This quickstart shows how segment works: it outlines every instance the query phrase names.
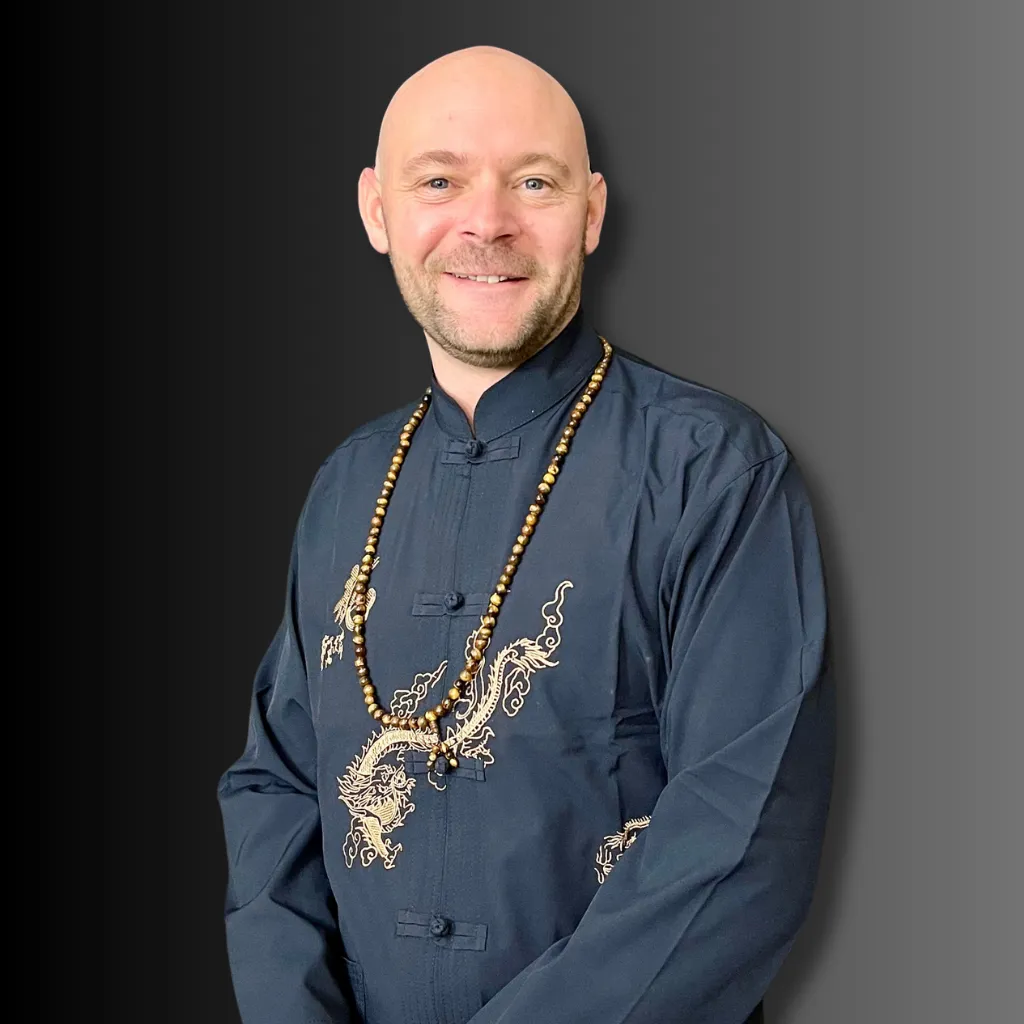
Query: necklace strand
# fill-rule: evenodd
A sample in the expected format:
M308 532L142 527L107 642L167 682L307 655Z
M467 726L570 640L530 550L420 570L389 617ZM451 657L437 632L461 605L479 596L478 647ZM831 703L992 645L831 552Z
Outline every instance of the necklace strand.
M365 642L365 628L369 585L382 527L401 468L415 433L429 406L432 389L428 387L417 407L403 427L375 508L354 588L353 641L354 661L368 714L386 727L434 733L434 742L427 759L428 770L441 758L441 769L459 767L456 755L440 737L440 720L450 713L462 696L463 687L471 682L481 666L501 609L525 549L536 527L580 423L600 388L612 355L612 346L599 335L605 353L595 367L579 401L575 404L524 520L478 627L472 634L472 646L465 666L443 700L422 715L406 717L393 714L381 704L368 667Z

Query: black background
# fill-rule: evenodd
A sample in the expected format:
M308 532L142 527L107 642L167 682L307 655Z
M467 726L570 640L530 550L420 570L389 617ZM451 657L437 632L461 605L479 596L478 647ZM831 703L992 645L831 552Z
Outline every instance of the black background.
M108 3L40 14L42 344L42 703L39 774L43 1019L73 1019L97 1009L104 1021L235 1022L221 923L225 865L214 786L244 742L247 689L279 614L291 529L314 470L351 428L418 395L429 371L424 343L357 219L356 176L372 158L380 116L398 83L440 53L475 43L501 44L538 62L569 88L587 124L593 166L609 178L606 233L587 267L583 305L602 334L665 368L733 394L762 412L796 452L811 485L829 576L834 649L843 694L839 771L817 901L767 1002L770 1023L1012 1020L1015 865L1024 859L1014 821L1019 679L1019 418L1021 307L1020 5L1014 3L518 4Z

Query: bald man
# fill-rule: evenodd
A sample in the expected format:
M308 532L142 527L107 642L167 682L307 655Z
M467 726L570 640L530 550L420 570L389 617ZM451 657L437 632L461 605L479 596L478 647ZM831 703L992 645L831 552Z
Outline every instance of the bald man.
M761 1019L760 1001L805 916L814 886L830 790L833 749L832 693L823 670L827 603L813 515L798 465L776 432L741 402L655 368L594 331L580 307L583 260L597 248L606 207L606 181L590 167L582 118L564 89L544 70L503 49L475 47L441 57L402 83L383 116L375 164L359 176L358 205L372 248L389 257L402 298L424 333L433 371L423 394L352 432L318 470L296 528L282 622L254 680L246 749L219 784L229 856L226 932L237 999L245 1024L737 1024Z

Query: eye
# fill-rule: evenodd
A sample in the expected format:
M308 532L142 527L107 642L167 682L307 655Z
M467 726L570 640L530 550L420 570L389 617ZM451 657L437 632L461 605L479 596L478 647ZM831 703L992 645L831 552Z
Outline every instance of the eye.
M434 177L436 178L429 179L427 183L426 183L431 190L439 191L443 189L436 189L432 188L433 184L440 182L445 184L445 187L448 183L448 179L443 177Z
M536 177L526 178L524 182L528 187L532 183L534 183L539 186L547 186L548 184L545 180ZM539 191L542 189L527 187L527 191Z

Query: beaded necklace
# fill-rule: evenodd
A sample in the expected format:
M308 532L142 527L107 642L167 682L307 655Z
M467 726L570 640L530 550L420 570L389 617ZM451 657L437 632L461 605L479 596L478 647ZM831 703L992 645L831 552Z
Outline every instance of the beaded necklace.
M441 758L441 768L458 767L458 758L440 738L440 720L448 715L462 695L463 686L471 682L480 668L502 606L530 537L534 531L565 459L578 426L601 386L613 351L609 343L599 335L605 353L595 367L583 393L573 409L526 515L479 626L472 634L470 655L456 681L442 701L419 717L405 717L391 714L380 702L368 669L365 641L365 626L369 585L381 530L400 471L413 437L429 406L432 389L428 387L417 407L403 427L375 508L354 588L353 642L354 660L368 713L385 727L434 733L434 742L427 759L428 770Z

